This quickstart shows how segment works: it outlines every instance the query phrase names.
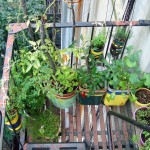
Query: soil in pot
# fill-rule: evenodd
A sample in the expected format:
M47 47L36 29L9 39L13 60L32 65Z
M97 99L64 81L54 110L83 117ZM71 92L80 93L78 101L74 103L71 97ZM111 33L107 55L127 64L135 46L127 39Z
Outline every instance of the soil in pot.
M137 101L143 104L147 104L150 103L150 92L149 91L144 89L141 89L137 91L135 95L136 95L137 99Z

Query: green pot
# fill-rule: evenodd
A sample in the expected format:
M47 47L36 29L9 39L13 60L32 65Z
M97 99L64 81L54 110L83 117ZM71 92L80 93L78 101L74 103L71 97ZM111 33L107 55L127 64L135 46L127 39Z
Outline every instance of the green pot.
M73 93L64 94L63 96L57 95L51 95L53 96L49 97L51 102L54 104L53 105L61 109L71 108L69 107L73 106L74 101L75 102L77 95L76 96L75 92L71 92Z

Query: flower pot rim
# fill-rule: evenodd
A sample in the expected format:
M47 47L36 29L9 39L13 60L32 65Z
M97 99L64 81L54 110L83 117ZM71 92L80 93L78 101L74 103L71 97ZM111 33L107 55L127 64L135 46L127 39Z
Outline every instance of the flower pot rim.
M88 93L90 91L88 89L82 88L79 84L79 90L81 90L83 92ZM97 90L96 89L95 94L102 92L106 92L108 90L104 88L105 89Z
M142 134L144 130L141 130L140 135L140 141L142 146L145 144L143 140L142 139Z
M110 88L109 84L108 86L108 90L112 92L120 92L129 93L129 90L117 90Z
M56 97L61 99L65 99L63 100L68 99L74 96L76 93L75 93L78 88L78 87L73 91L69 93L65 94L62 95L62 96L58 94L55 94Z

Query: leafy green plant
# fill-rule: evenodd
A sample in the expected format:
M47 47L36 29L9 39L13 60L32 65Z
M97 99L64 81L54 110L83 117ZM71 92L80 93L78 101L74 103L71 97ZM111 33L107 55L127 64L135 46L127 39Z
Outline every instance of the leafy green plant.
M11 131L5 126L4 127L4 133L3 134L5 138L7 141L8 142L12 142L13 139L15 134Z
M49 110L46 110L40 114L37 118L35 118L37 119L32 121L32 126L30 126L31 130L30 128L31 134L32 134L34 138L48 138L53 139L57 137L58 135L59 128L60 124L60 117L56 115Z
M150 123L149 119L150 117L149 118L150 114L150 108L143 108L139 109L136 113L136 119L137 121L146 125L149 125Z
M109 86L116 90L128 90L128 92L130 95L130 100L132 101L136 101L135 93L137 89L143 85L143 81L142 76L143 74L139 67L139 52L135 53L137 54L132 54L131 51L132 47L128 47L127 50L127 55L122 59L112 60L111 64L105 61L105 63L110 73L109 80ZM111 95L116 95L113 93L112 93ZM124 96L123 92L122 95ZM111 96L113 97L115 96Z
M148 88L150 88L150 74L148 73L144 73L144 77L143 75L144 81L144 85Z
M126 28L122 27L118 27L116 32L114 36L117 40L118 39L123 40L127 38L128 34L128 31L127 33Z
M94 50L103 48L106 41L106 31L104 30L102 31L96 36L95 36L91 42L91 46Z
M109 75L109 73L106 68L102 71L99 71L97 66L97 62L95 61L94 60L94 56L89 54L88 59L89 57L88 68L87 68L86 64L85 66L81 66L78 70L78 78L79 84L82 88L90 90L89 91L89 95L90 95L94 94L96 90L100 90L105 88L106 81ZM86 57L81 57L84 59L86 59Z

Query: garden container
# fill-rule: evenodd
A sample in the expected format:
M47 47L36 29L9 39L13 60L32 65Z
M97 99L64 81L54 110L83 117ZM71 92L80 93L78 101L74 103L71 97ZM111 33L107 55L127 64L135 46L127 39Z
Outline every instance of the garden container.
M10 124L10 122L9 121L5 122L5 124L9 129L13 131L13 127L15 131L16 131L20 130L22 126L21 119L21 115L20 115L16 112L15 111L15 116L11 121L10 119L11 123L12 124ZM12 125L12 126L10 125L13 124Z
M104 104L107 106L121 106L125 105L129 97L128 90L116 90L112 89L109 87L105 96L104 100ZM107 100L110 99L110 95L113 93L115 92L116 95L114 99L112 100ZM124 96L120 95L123 93L126 95Z
M103 97L107 90L106 89L98 90L95 91L95 94L94 94L90 96L88 96L89 89L88 91L88 89L84 89L80 87L79 88L81 92L79 94L79 103L82 105L98 105L102 103L103 103Z
M146 106L150 106L150 90L146 88L140 88L140 90L139 88L135 94L137 98L137 102L136 100L135 103L137 107ZM140 95L138 94L141 93Z
M53 95L50 97L49 97L51 101L54 105L55 106L61 109L65 109L70 107L73 106L74 101L75 102L77 95L74 90L73 92L65 94L61 95L63 96L59 95Z

